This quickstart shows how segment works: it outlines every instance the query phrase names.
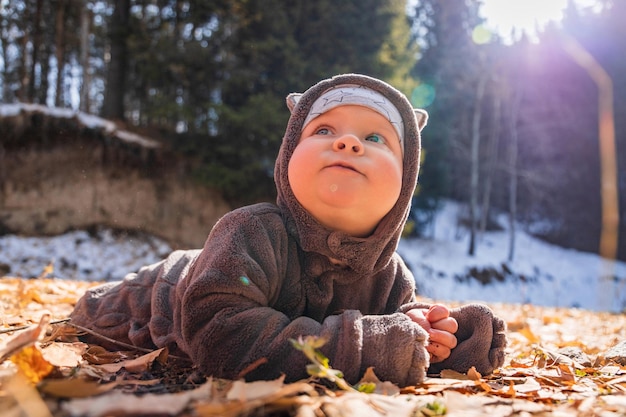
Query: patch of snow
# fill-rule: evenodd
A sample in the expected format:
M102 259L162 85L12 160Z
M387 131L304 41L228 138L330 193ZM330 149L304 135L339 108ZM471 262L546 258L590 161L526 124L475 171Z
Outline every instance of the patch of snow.
M131 132L125 131L117 131L116 136L123 141L130 143L135 143L147 148L154 148L160 146L158 143Z
M86 113L78 112L77 116L81 124L89 128L94 129L101 128L106 132L110 134L114 132L117 128L114 122Z
M23 107L18 104L1 104L0 107L0 117L6 117L17 116L21 112L22 108Z
M564 248L536 239L520 230L516 230L515 253L514 260L508 263L509 237L508 231L487 232L479 239L474 256L468 256L469 232L465 229L456 226L456 219L459 206L453 202L447 202L436 217L433 237L429 239L402 239L398 251L414 274L419 294L438 300L525 303L545 306L576 307L599 311L622 311L626 309L626 263L618 261L609 262L594 254ZM492 268L502 272L507 277L503 282L495 281L485 285L475 279L466 279L470 268Z
M52 117L69 119L70 118L76 117L80 124L85 127L92 129L102 129L108 134L112 135L122 141L137 144L143 147L150 148L156 148L160 147L159 142L153 140L125 130L118 129L114 122L89 114L64 108L50 107L38 104L22 103L17 103L13 104L0 104L0 117L10 117L19 115L21 111L34 112L48 115Z
M458 204L446 202L436 217L432 239L403 239L397 249L414 274L420 294L439 301L469 301L527 303L544 306L578 307L591 310L620 312L626 310L626 264L622 262L606 262L596 255L555 246L536 239L520 230L516 234L515 259L507 263L509 237L506 231L488 232L478 241L475 256L467 256L469 236L467 230L457 225ZM54 237L35 238L10 235L0 236L0 264L5 264L12 269L7 275L29 277L38 277L48 263L53 262L55 277L82 280L118 280L143 266L159 261L173 250L163 241L154 237L137 234L126 235L104 229L92 234L82 231L77 231ZM474 267L504 271L505 279L484 284L474 279L467 279L467 271Z
M34 278L40 276L47 265L52 263L54 270L53 275L60 278L93 281L105 281L120 280L128 273L135 272L142 266L157 262L169 254L173 249L164 241L152 236L135 233L129 234L103 229L91 234L85 231L75 231L52 237L25 237L13 235L0 236L0 264L5 264L11 269L6 275Z

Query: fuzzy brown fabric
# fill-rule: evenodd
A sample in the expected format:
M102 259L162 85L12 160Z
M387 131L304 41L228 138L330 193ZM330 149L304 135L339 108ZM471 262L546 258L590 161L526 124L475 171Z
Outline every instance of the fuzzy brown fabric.
M420 147L419 129L425 122L425 115L417 119L407 99L386 83L366 76L347 74L320 82L305 92L293 110L276 162L275 177L278 194L276 205L265 203L244 207L228 213L214 226L202 251L177 251L160 263L146 267L119 283L90 291L78 303L72 315L72 321L111 338L147 347L168 347L178 353L187 354L206 374L223 378L270 379L285 374L288 381L305 378L307 361L303 354L292 347L290 341L304 335L319 335L328 340L322 350L330 359L332 366L343 371L348 382L356 383L368 367L373 367L379 378L405 386L423 381L428 366L427 333L403 313L405 304L415 302L415 284L413 276L395 251L408 214L417 179ZM403 183L399 200L368 238L358 238L324 228L299 205L289 185L286 168L298 141L303 122L312 103L330 87L342 84L363 85L381 93L397 107L404 121L405 138ZM490 364L480 369L488 370L501 365L500 354L507 340L494 336L502 334L498 320L489 311L458 310L459 332L464 338L447 363L462 372L474 364Z
M506 332L506 323L500 318L494 315L490 308L481 304L468 304L450 310L450 315L458 321L458 330L455 334L457 341L457 346L452 351L450 356L442 362L431 364L428 370L428 374L437 374L443 370L450 369L465 373L473 366L483 375L489 375L496 369L503 365L505 358L505 349L507 345ZM429 309L432 304L420 303L410 303L402 306L400 310L406 312L413 308Z

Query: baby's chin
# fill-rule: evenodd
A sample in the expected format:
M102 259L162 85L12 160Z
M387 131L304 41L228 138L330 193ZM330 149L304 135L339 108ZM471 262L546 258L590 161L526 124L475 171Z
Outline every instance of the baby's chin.
M318 207L313 211L305 209L315 220L327 229L334 231L343 232L354 237L365 238L371 236L380 222L386 214L376 215L372 215L372 213L368 213L366 209L343 209L336 207L328 207L324 209Z

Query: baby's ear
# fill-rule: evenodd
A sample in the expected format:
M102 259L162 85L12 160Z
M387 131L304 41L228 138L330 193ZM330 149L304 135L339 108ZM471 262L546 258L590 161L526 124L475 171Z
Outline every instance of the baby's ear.
M418 125L418 127L420 131L426 126L428 118L428 114L425 110L421 109L414 109L414 113L415 113Z
M286 102L288 108L291 113L299 101L302 95L301 93L290 93L286 98Z

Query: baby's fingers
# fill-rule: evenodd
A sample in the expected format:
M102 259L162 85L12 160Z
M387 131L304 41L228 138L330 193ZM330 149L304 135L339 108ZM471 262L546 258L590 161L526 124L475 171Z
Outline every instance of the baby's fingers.
M451 349L445 346L438 343L430 343L426 348L429 353L431 358L430 361L432 363L436 363L441 362L449 357L451 353Z
M449 309L445 306L441 304L433 304L425 313L427 319L431 322L436 322L449 317L450 313Z
M458 325L457 320L451 317L448 317L441 320L435 322L431 322L430 324L432 328L450 333L456 333L458 329Z
M451 333L435 329L431 329L429 332L429 342L427 349L431 356L431 363L441 362L449 357L453 348L457 346L457 338Z
M426 317L425 318L424 312L420 309L412 309L408 311L407 310L406 314L411 320L421 326L424 330L429 331L431 328L430 324Z
M429 336L430 344L438 344L446 347L453 350L457 345L457 339L453 334L446 331L439 330L435 329L428 330Z

